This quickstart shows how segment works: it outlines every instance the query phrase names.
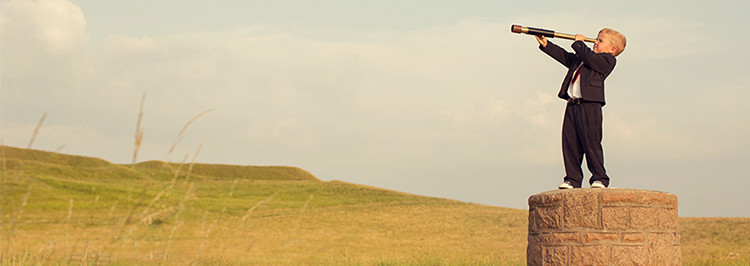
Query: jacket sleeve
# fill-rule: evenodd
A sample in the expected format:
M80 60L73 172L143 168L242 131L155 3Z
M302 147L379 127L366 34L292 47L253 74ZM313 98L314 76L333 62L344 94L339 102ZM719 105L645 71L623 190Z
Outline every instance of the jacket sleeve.
M578 57L580 57L586 66L587 66L594 71L602 74L606 77L612 72L616 64L616 60L614 56L608 53L596 53L586 46L583 41L575 41L572 45L572 47Z
M575 54L565 51L564 49L548 40L548 43L546 47L539 45L539 49L569 69L573 63L576 56Z

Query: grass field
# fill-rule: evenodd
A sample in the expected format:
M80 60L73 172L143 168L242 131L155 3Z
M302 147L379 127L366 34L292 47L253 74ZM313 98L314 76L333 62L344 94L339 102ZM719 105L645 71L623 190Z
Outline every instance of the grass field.
M117 165L98 159L2 146L1 176L0 257L1 264L111 264L122 265L162 263L171 264L331 264L444 265L464 264L477 265L524 265L527 228L527 210L472 204L451 200L414 195L337 181L324 182L302 169L291 167L266 167L148 162L131 165ZM690 265L715 264L741 265L750 263L750 218L680 218L684 264Z

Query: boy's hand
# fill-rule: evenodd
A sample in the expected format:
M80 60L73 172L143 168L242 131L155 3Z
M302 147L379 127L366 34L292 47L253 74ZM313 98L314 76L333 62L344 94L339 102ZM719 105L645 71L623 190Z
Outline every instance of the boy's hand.
M538 42L542 47L546 47L548 43L548 42L545 36L535 35L536 39Z
M583 41L587 38L585 36L580 34L576 34L575 37L574 41Z

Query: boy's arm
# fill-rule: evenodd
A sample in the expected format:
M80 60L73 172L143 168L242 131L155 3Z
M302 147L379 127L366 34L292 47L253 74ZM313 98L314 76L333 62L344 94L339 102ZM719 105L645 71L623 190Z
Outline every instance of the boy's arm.
M612 54L608 53L594 53L591 49L587 47L583 41L578 40L573 43L572 47L575 52L583 61L586 66L595 71L603 74L606 76L610 74L614 68L616 63L616 59Z
M566 67L570 68L576 56L575 54L566 51L559 46L549 41L548 41L546 46L539 44L539 49L554 59L562 64Z

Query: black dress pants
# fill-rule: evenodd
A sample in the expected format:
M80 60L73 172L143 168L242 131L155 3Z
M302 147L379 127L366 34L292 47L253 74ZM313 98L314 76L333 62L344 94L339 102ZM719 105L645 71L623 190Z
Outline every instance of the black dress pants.
M585 101L580 99L575 101L569 101L567 105L564 117L562 132L562 145L563 157L566 175L563 181L569 181L573 187L579 188L582 186L583 176L581 165L585 154L587 166L592 175L589 180L589 184L598 181L602 182L605 186L609 186L609 178L604 167L604 162L603 149L601 144L602 138L602 104L598 102Z

